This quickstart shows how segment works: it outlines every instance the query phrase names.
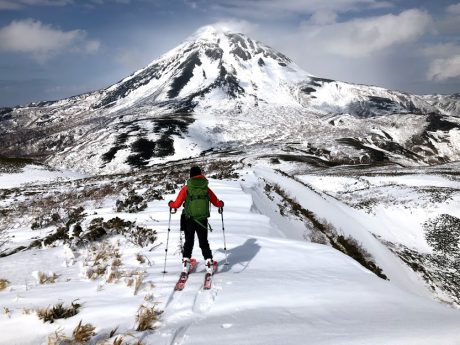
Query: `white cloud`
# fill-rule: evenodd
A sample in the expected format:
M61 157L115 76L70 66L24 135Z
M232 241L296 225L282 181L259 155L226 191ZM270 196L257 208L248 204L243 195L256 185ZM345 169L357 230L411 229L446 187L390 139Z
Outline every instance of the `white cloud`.
M313 44L319 49L324 49L331 53L341 56L358 57L368 56L377 51L383 50L396 45L415 41L428 31L432 25L432 18L428 13L415 9L402 12L397 15L389 14L381 16L358 19L326 25L312 25L311 21L304 24L299 34L307 45Z
M49 57L65 51L84 51L89 53L93 53L99 49L100 43L94 40L86 41L86 32L82 30L62 31L51 26L32 19L25 19L27 20L15 21L0 29L0 51L18 53L30 54L34 57L42 61L48 59Z
M329 10L320 10L322 11L315 12L311 17L309 22L315 25L325 25L335 23L337 18L337 13L333 11Z
M454 4L447 7L446 10L445 16L438 19L436 23L436 28L439 33L444 34L453 34L460 33L460 3Z
M17 2L10 1L0 0L0 10L16 10L21 8L21 4Z
M332 12L336 12L359 11L367 9L384 8L393 6L389 1L375 0L283 0L234 0L230 1L222 0L201 0L199 3L205 6L209 3L212 9L225 12L234 15L247 18L250 17L280 17L290 15L309 15L314 13L327 11Z
M244 33L247 33L252 32L257 29L258 25L249 22L245 20L225 19L223 19L218 22L211 24L211 26L217 29L224 31Z
M95 40L91 40L85 43L85 52L89 54L92 54L98 52L101 46L101 44L99 41Z
M460 54L448 58L444 58L436 59L431 63L427 76L429 80L441 81L446 80L452 78L460 78Z
M18 10L23 8L27 6L63 6L71 4L75 1L72 0L0 0L0 10Z
M460 54L460 46L454 43L450 42L448 43L443 43L433 44L425 47L421 50L424 55L431 58L444 58L459 54Z
M460 3L456 3L458 4L454 4L447 7L446 11L451 14L456 15L460 15Z

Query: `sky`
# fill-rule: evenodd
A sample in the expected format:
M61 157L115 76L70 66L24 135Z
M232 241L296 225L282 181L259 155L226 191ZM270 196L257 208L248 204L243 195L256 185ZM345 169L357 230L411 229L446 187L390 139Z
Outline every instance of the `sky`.
M306 71L316 76L350 82L373 85L418 94L447 93L460 93L460 1L438 0L216 0L0 0L0 107L22 105L34 101L59 99L107 87L143 67L162 54L178 45L202 26L219 24L243 33L278 50L292 59Z

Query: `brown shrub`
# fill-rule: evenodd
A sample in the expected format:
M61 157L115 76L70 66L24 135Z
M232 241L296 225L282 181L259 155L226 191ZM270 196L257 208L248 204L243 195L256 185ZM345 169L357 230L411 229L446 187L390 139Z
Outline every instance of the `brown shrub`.
M69 318L75 316L78 312L81 305L77 303L72 302L69 307L64 307L62 302L51 307L46 308L37 310L37 317L45 322L53 323L56 319Z
M161 313L154 308L156 307L147 307L143 305L141 305L138 310L137 317L136 315L136 320L137 324L136 331L140 331L153 330L154 328L154 323L159 320L158 319L160 314Z
M9 286L10 282L8 280L4 279L0 279L0 291L5 289Z
M95 327L90 324L82 324L82 320L80 320L80 321L76 328L74 329L73 334L73 339L78 343L85 343L89 341L91 337L95 335L95 331L94 333Z

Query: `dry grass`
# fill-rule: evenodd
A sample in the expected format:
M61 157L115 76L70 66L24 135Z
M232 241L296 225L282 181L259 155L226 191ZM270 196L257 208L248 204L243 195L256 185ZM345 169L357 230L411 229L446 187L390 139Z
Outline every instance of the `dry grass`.
M141 331L152 330L155 328L154 323L159 320L158 319L160 312L155 309L155 307L149 307L142 305L141 305L138 310L137 317L136 315L136 320L137 324L136 331Z
M41 284L49 284L56 283L57 279L60 276L55 273L51 273L47 274L43 272L38 272L36 276L36 278L40 285Z
M114 339L113 344L114 345L122 345L123 339L123 337L119 336L118 336Z
M90 324L82 324L81 320L73 331L72 338L67 337L61 328L57 329L54 333L48 337L48 345L76 345L87 344L92 336L96 334L94 331L95 327Z
M146 273L145 271L133 271L129 272L126 272L125 275L126 279L126 283L128 287L134 287L134 295L138 295L137 294L142 286L143 285L143 281L145 277Z
M119 279L118 272L118 267L122 265L120 258L119 248L107 242L102 242L102 243L93 245L89 250L87 258L85 260L84 265L87 266L86 273L87 278L92 279L96 279L105 275L109 270L107 281L113 282Z
M146 260L145 256L139 253L136 256L137 261L142 264L143 264L147 261Z
M45 322L53 323L56 319L69 318L75 316L78 312L81 305L77 303L72 302L69 307L64 307L62 302L51 307L46 308L37 310L37 316Z
M145 277L145 273L144 272L140 272L139 274L135 276L134 285L134 295L138 295L137 294L142 285L144 277Z
M34 312L36 311L33 309L25 308L24 307L22 311L23 315L29 315L33 313Z
M63 342L70 342L70 341L65 335L62 329L60 328L59 327L52 335L48 336L48 345L60 345L65 343Z
M149 302L153 302L154 298L154 295L152 294L146 294L144 297L144 301Z
M10 282L8 280L4 279L0 279L0 291L5 289L9 286Z
M12 313L11 309L10 309L7 307L3 307L4 313L8 318L11 318L11 313Z
M74 329L73 334L73 340L78 343L83 343L83 344L89 341L91 337L95 335L95 331L94 333L95 327L88 323L89 324L82 324L82 323L81 319L80 321L76 328Z

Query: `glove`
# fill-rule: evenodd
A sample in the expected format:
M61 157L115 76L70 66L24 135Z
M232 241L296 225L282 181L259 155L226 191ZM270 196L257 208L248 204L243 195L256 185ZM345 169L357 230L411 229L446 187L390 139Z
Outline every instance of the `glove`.
M218 213L221 214L222 214L224 205L224 203L221 199L220 204L221 205L218 209Z
M170 208L172 208L172 205L173 201L172 200L168 202L169 209Z
M221 199L220 201L220 208L223 208L224 207L224 203Z

